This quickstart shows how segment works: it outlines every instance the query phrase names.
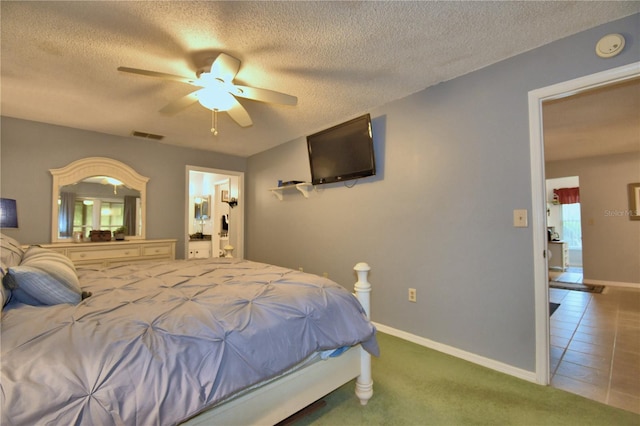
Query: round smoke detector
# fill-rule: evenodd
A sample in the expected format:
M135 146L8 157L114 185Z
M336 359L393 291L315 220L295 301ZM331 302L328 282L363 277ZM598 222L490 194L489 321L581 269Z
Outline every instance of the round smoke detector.
M613 57L619 54L623 49L625 44L625 40L623 36L619 34L608 34L600 39L597 44L595 49L598 56L604 58L608 58Z

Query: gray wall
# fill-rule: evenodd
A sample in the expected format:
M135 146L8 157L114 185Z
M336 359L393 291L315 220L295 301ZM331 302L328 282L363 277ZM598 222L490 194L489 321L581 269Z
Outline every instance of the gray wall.
M75 160L92 156L109 157L123 162L150 179L147 185L147 239L178 238L176 250L178 259L184 257L185 231L185 166L189 165L245 172L246 159L199 150L181 148L156 142L110 135L6 117L1 117L0 162L1 169L0 193L6 198L18 199L19 230L6 229L2 231L25 244L51 242L51 205L52 177L48 169L62 167Z
M304 137L248 159L247 258L324 273L350 288L356 277L350 270L357 261L367 261L373 269L370 278L374 288L372 303L373 321L529 371L535 371L534 286L532 228L513 228L513 209L526 208L531 213L531 195L527 91L634 62L640 58L639 39L640 15L634 15L534 50L372 110L379 176L360 180L352 189L336 184L322 186L307 199L294 192L286 192L284 201L279 201L267 191L279 180L310 179ZM623 54L607 61L596 56L593 48L601 37L612 32L622 32L628 40ZM407 302L408 287L417 288L417 303ZM354 111L354 117L367 111Z
M640 153L623 154L564 161L550 162L545 165L546 178L553 178L572 176L579 176L583 245L583 257L584 279L602 281L640 284L640 221L632 221L625 213L629 211L627 184L640 181Z

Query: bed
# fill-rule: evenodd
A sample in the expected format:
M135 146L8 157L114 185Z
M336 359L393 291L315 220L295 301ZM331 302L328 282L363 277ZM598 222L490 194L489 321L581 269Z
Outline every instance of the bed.
M64 256L40 247L31 247L25 252L8 255L3 237L3 299L1 349L1 424L122 424L126 425L221 424L274 424L356 377L356 395L364 405L372 395L370 355L379 355L374 326L368 321L369 291L366 264L357 264L356 293L363 298L361 302L339 285L323 277L256 262L225 258L122 265L103 269L75 268Z

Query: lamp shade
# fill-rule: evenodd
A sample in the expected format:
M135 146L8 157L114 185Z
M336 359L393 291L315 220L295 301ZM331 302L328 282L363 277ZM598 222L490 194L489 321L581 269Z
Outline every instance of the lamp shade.
M236 102L235 98L231 94L220 87L208 87L200 90L196 92L196 96L200 104L206 108L219 111L226 111L232 108Z
M0 198L0 228L18 228L17 210L16 201L15 199Z

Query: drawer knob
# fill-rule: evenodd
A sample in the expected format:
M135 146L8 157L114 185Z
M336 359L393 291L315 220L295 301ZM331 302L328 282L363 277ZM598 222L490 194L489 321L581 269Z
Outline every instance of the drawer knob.
M81 253L80 256L82 258L86 257L86 254L85 253Z

